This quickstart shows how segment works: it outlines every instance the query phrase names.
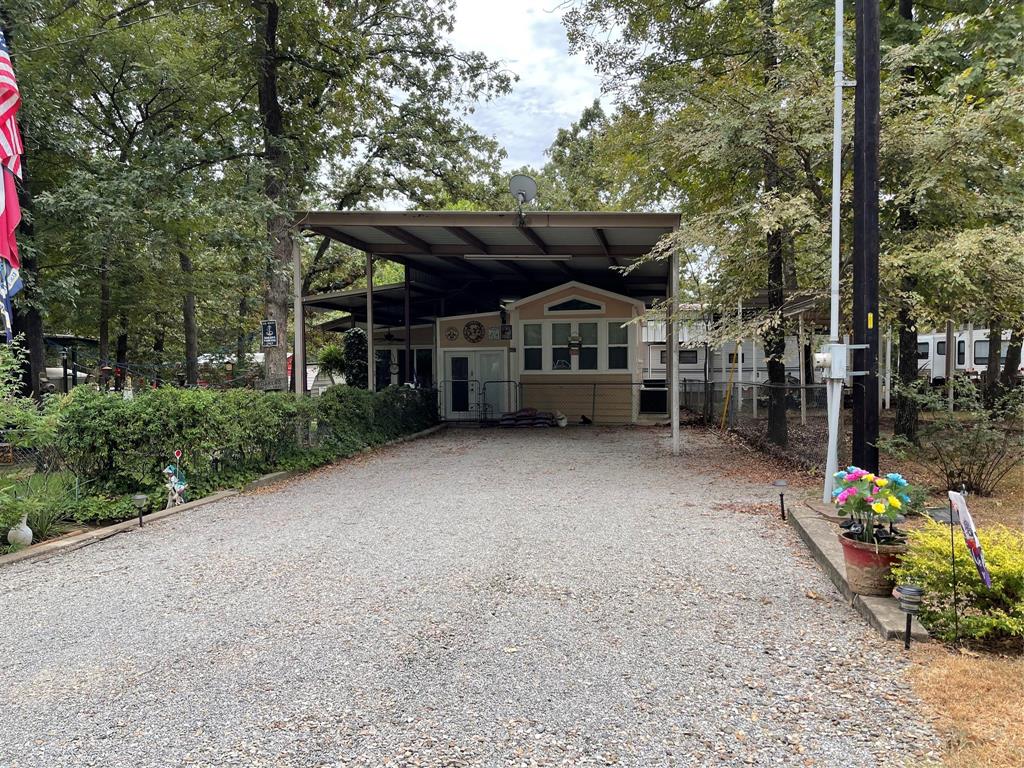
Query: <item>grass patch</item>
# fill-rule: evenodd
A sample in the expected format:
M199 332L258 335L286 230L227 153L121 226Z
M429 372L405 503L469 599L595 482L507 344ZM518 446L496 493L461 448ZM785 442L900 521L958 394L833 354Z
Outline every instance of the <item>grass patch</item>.
M1024 710L1024 658L954 652L936 645L921 645L916 649L909 675L914 691L923 702L935 728L944 738L943 765L947 768L1019 768L1024 765L1024 730L1021 726L1021 714Z

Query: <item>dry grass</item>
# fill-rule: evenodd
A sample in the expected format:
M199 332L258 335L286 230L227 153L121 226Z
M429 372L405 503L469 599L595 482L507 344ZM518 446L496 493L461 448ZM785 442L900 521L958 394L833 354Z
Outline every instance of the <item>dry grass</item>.
M915 691L924 703L936 730L945 737L944 768L1019 768L1024 765L1024 658L957 653L937 645L919 645L914 652L910 676Z

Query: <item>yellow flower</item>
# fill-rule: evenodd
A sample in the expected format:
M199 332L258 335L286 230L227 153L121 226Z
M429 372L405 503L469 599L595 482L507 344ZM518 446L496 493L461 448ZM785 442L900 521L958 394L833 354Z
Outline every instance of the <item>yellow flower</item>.
M880 514L884 513L885 509L885 505L879 502L876 502L871 505L872 510L876 513Z
M902 505L901 501L895 496L891 495L888 498L888 503L896 509L900 509Z
M884 478L879 478L875 480L876 485L880 487L885 487L890 482L886 479Z
M871 482L875 480L875 478L874 474L868 473L869 474L865 475L862 479L866 481Z

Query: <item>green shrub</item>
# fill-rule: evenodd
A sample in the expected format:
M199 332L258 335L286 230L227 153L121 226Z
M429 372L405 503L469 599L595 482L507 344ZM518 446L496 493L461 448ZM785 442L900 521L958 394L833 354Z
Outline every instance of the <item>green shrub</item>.
M322 441L342 455L348 455L366 446L377 443L374 426L374 405L375 395L365 389L344 385L329 387L317 400L317 421Z
M341 345L330 343L323 346L318 353L317 358L322 373L344 375L345 371L345 350Z
M76 522L84 524L104 524L118 522L135 517L138 513L130 497L89 496L74 503L72 509L72 517Z
M65 465L102 497L116 498L141 492L159 496L163 488L162 468L175 462L185 475L189 499L197 499L219 488L242 484L263 472L311 467L423 428L437 421L432 393L397 387L378 394L343 385L329 388L320 398L298 400L290 393L264 393L240 388L223 391L162 388L140 392L131 401L82 386L60 400L56 412L56 441ZM76 520L118 519L91 509L75 513ZM180 461L173 458L175 450L183 451Z
M954 531L954 547L957 578L957 603L960 637L988 643L1009 643L1024 651L1024 533L996 525L978 533L992 581L992 588L988 589L981 581L959 530ZM909 532L907 552L894 572L898 583L915 583L924 589L921 619L933 634L948 642L954 639L954 624L949 526L929 521L926 527Z
M368 356L368 349L366 332L360 328L351 328L342 335L345 383L352 387L366 389L368 385L367 360Z

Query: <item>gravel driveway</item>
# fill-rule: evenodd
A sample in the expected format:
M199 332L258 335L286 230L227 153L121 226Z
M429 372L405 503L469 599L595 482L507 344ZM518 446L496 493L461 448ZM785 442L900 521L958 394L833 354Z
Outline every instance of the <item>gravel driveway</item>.
M579 428L560 430L453 430L330 467L270 491L238 496L50 560L0 569L0 766L246 766L680 765L857 766L922 763L912 750L933 747L931 732L917 733L915 704L901 678L900 645L882 642L839 599L788 528L770 516L771 488L736 477L734 467L751 456L703 432L684 432L684 456L668 457L664 430Z

